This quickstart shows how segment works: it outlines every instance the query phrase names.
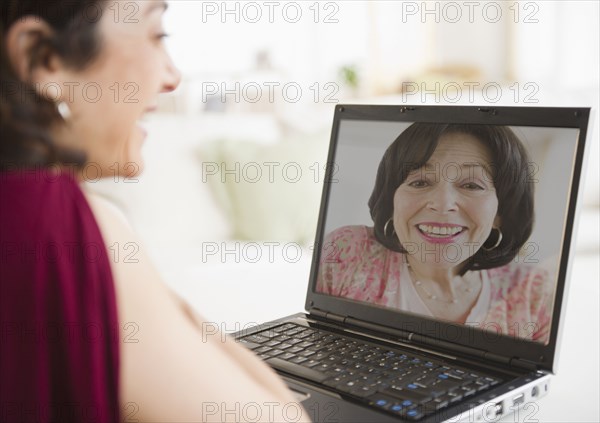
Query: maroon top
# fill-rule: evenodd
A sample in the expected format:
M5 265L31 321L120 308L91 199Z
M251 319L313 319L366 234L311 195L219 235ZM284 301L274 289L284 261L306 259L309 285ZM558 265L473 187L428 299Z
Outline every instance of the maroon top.
M118 396L119 336L115 291L107 251L92 212L76 180L67 173L57 174L39 170L0 172L0 422L114 422L120 420Z

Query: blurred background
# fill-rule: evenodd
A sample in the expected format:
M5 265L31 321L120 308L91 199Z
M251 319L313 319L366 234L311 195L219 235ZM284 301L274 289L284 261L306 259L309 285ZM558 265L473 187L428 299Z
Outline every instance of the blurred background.
M148 239L153 244L167 235L180 243L193 237L193 242L224 238L289 241L309 245L314 236L324 168L334 105L341 103L516 105L529 106L584 106L597 108L599 91L599 7L597 1L508 1L468 2L358 1L272 2L234 1L222 2L173 0L165 16L166 44L184 79L176 92L161 97L160 114L149 119L151 142L146 143L147 179L161 166L170 174L182 173L186 163L201 173L180 175L212 198L197 199L196 205L204 204L206 220L212 221L208 232L195 232L183 218L178 225L146 225ZM592 151L585 186L585 204L591 209L598 210L598 119L593 122ZM583 249L598 250L598 226L598 218L586 218L586 227L596 227L596 231L586 231ZM176 157L179 169L173 172L165 162L178 148L186 151L185 158ZM171 192L174 201L193 201L181 192ZM301 171L297 181L286 177L288 173ZM189 215L197 216L198 209L187 207ZM153 166L153 157L160 157L160 165ZM145 218L155 219L146 207ZM271 160L280 165L268 167Z
M176 92L161 96L159 112L146 121L150 135L145 147L146 170L136 183L109 190L118 199L160 262L165 255L157 251L226 240L294 242L304 248L313 243L334 106L341 103L510 105L529 106L581 106L599 108L599 3L595 1L497 1L471 2L355 1L275 2L233 1L225 2L174 0L165 15L166 45L184 78ZM590 158L583 192L585 208L578 250L598 253L599 174L598 169L598 119L592 120Z
M575 375L582 350L590 357L586 373L595 375L583 401L573 379L557 383L558 395L569 404L584 404L565 416L551 413L552 406L538 416L543 421L599 421L598 409L599 257L599 166L598 135L600 14L598 1L304 1L257 2L172 0L165 16L166 44L184 79L175 92L162 96L158 112L145 120L149 135L144 145L145 172L133 181L93 181L92 188L113 200L131 222L167 283L223 331L232 331L303 310L334 108L339 103L555 106L593 107L589 161L585 174L581 222L577 230L571 296L569 300L562 379Z

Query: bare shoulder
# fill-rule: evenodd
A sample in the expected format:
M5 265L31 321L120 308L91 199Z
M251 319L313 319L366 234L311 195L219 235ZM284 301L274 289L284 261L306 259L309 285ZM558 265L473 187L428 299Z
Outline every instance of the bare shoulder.
M101 195L83 187L82 186L82 191L97 221L104 236L115 235L119 232L114 233L119 229L126 230L134 235L134 232L124 213L108 199Z
M158 271L147 254L142 243L125 216L110 200L96 193L82 189L99 227L106 247L112 249L117 248L120 254L111 256L111 266L114 281L117 291L121 316L129 314L132 310L140 311L145 308L143 305L145 301L139 301L144 296L150 303L153 299L158 304L172 303L173 296L167 286L162 280ZM125 246L128 246L127 254L123 254Z

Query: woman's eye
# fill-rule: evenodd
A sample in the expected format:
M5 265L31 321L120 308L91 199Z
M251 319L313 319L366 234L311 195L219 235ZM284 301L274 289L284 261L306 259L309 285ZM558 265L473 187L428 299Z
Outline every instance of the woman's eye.
M161 41L169 36L169 34L167 33L161 32L163 33L160 33L156 35L156 40L157 38L160 42Z
M422 188L428 186L428 182L424 180L417 180L410 183L409 182L409 186L416 188Z
M463 187L470 190L482 190L485 189L481 186L477 184L472 182L468 182L468 183L463 184Z

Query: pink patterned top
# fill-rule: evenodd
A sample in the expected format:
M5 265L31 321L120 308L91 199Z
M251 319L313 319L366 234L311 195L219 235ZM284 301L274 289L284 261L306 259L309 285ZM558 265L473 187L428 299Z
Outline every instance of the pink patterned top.
M317 283L317 292L371 303L376 305L394 308L417 314L434 317L417 293L413 284L404 282L410 279L404 254L392 251L381 244L375 239L372 228L364 226L344 226L333 231L325 238ZM550 329L553 295L553 285L546 270L513 261L505 266L480 271L483 283L479 296L465 321L466 325L516 337L547 343Z

